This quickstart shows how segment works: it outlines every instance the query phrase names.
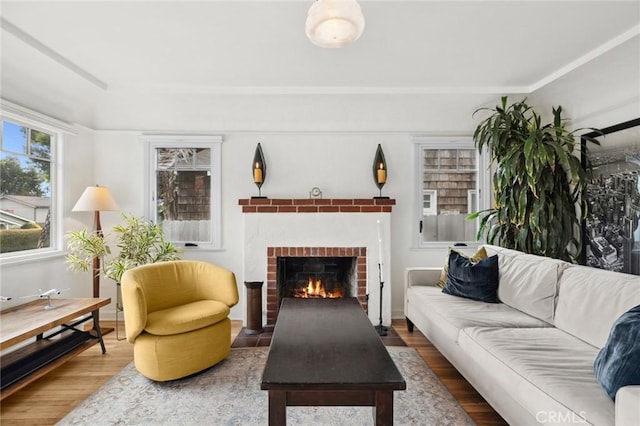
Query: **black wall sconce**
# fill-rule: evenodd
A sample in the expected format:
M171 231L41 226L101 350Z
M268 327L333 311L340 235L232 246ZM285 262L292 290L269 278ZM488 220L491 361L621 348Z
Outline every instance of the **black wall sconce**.
M266 173L267 169L266 164L260 143L258 143L255 152L252 164L252 174L254 182L257 186L259 190L259 194L257 197L253 196L251 198L268 198L261 195L261 188L266 178Z
M373 175L374 181L380 192L379 196L373 198L382 199L387 199L390 197L384 197L381 195L381 191L387 180L387 165L382 148L379 143L376 152L373 163Z

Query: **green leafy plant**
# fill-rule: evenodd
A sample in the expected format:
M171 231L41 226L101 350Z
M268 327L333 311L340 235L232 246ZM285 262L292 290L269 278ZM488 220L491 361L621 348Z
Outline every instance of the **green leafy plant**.
M501 104L493 108L482 108L476 111L491 111L490 115L479 124L474 133L474 141L479 150L486 148L495 167L493 178L494 207L470 215L469 219L481 218L477 238L486 235L487 242L530 253L576 262L581 250L579 204L583 192L592 175L590 164L582 165L574 134L581 129L567 131L562 114L562 107L552 108L553 122L544 124L541 117L524 100L507 106L507 97L502 97ZM587 206L583 203L581 210L584 218ZM595 139L589 138L593 143L598 143Z
M170 242L165 240L162 229L157 225L135 216L122 213L124 223L113 228L113 232L102 237L86 229L71 232L67 234L67 248L69 253L65 259L72 270L86 272L92 268L94 258L98 257L101 261L100 274L119 282L123 273L128 269L137 266L152 263L179 259L179 250ZM112 256L112 243L117 249L117 254Z

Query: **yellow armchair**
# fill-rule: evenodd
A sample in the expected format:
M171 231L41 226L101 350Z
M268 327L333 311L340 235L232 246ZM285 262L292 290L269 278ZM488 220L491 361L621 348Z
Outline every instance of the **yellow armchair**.
M230 353L231 339L231 323L228 317L231 308L238 303L239 298L235 275L230 271L206 262L182 260L156 263L136 267L126 271L122 276L121 287L127 340L134 345L134 363L137 370L146 377L158 381L174 380L203 370L223 360Z

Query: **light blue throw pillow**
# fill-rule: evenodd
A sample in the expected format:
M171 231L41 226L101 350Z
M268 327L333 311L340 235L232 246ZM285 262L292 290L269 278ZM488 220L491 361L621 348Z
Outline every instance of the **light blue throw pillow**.
M619 388L629 385L640 385L640 304L625 313L615 321L605 345L599 352L594 363L596 379L611 399L615 401L615 395Z

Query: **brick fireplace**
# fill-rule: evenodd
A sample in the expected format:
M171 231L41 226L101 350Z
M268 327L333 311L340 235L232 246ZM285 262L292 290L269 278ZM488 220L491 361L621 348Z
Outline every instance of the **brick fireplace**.
M267 247L266 317L266 324L275 324L280 300L279 293L277 271L278 259L290 257L303 258L307 257L312 258L355 258L354 293L349 295L358 299L366 312L368 309L366 297L367 271L367 247Z
M383 277L385 281L382 312L378 303L380 292L378 277L378 263L383 263L385 276L389 273L390 253L390 214L395 203L394 199L355 198L351 199L239 199L243 214L243 262L242 281L263 281L263 324L275 324L279 300L277 284L278 257L355 257L356 272L351 296L357 297L372 322L376 325L381 314L385 325L389 325L391 321L390 285L387 276ZM365 296L369 289L369 304ZM240 300L247 300L244 293ZM244 312L246 321L246 306Z

